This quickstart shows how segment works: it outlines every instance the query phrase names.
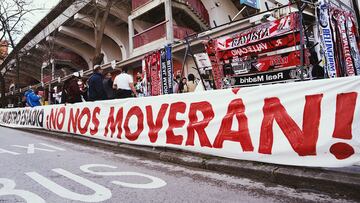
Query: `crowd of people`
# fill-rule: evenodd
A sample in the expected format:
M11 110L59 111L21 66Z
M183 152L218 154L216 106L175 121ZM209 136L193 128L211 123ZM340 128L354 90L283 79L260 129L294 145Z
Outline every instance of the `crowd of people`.
M113 76L111 72L104 73L100 66L96 64L93 74L86 80L83 79L78 72L74 73L71 77L64 81L62 86L55 86L51 95L51 103L54 104L79 103L79 102L118 99L133 97L141 97L145 96L146 83L143 79L142 73L138 72L136 76L135 83L132 75L128 74L128 69L123 67L121 73L116 76L113 81ZM174 93L179 93L194 92L197 86L199 80L195 78L194 74L189 74L187 78L181 76L179 70L175 75L173 83L174 89ZM38 88L36 91L29 87L29 90L24 93L23 100L24 106L33 107L42 105L43 96Z

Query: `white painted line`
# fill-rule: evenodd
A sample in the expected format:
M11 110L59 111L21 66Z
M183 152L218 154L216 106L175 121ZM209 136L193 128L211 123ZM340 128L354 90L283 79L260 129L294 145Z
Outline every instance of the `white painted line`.
M65 149L58 147L48 144L44 143L38 143L40 144L47 147L60 151L67 151Z
M35 152L35 150L44 151L51 152L55 152L55 150L46 149L42 148L38 148L38 147L35 148L34 144L28 144L28 146L15 145L11 145L14 147L23 148L27 149L27 153L30 154L34 154Z
M6 153L14 155L19 155L19 153L14 152L10 151L0 148L0 154L5 153Z
M47 178L41 175L36 172L32 172L24 173L28 176L41 185L59 196L70 200L86 202L99 202L104 201L110 199L112 195L111 191L103 186L98 184L79 176L60 168L51 170L70 179L87 187L94 191L94 193L90 195L86 195L73 192L61 186Z
M151 182L149 183L144 184L128 183L120 181L112 181L113 184L119 185L125 187L143 189L154 189L164 187L167 183L163 180L159 178L149 175L141 173L135 172L98 172L90 170L90 168L99 167L110 168L115 169L118 167L114 166L101 164L87 164L89 165L84 165L80 167L81 170L87 173L103 176L138 176L147 178L151 180Z
M0 196L6 196L11 195L18 196L25 200L28 203L45 203L45 200L43 199L39 196L38 195L28 191L24 190L15 189L16 185L16 183L12 180L10 179L0 178L0 185L1 185L4 187L0 188ZM1 197L0 200L1 202Z

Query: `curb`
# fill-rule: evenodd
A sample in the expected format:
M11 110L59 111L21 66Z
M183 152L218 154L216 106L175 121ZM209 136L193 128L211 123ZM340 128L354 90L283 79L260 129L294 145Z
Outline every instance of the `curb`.
M360 174L353 173L332 171L320 168L315 168L288 166L279 165L264 163L223 158L195 153L184 152L184 151L165 148L155 148L144 146L124 144L107 141L71 134L35 129L18 129L26 132L35 133L41 136L50 136L59 139L71 141L89 146L91 145L117 151L122 153L129 154L172 163L224 173L228 174L277 184L286 186L305 191L325 192L333 196L338 196L345 198L360 200Z

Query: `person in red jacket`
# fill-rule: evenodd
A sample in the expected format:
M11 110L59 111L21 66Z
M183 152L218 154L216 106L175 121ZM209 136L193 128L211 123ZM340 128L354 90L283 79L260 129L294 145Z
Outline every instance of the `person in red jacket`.
M80 73L74 73L74 75L70 78L65 81L63 85L63 90L62 94L61 103L75 103L82 102L81 94L82 94L78 83L80 75L78 74Z

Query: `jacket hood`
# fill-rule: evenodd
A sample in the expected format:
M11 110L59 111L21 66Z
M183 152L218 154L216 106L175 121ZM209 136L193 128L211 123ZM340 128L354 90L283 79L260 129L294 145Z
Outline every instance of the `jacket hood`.
M24 94L26 96L33 92L33 90L29 89L31 90L27 90Z

